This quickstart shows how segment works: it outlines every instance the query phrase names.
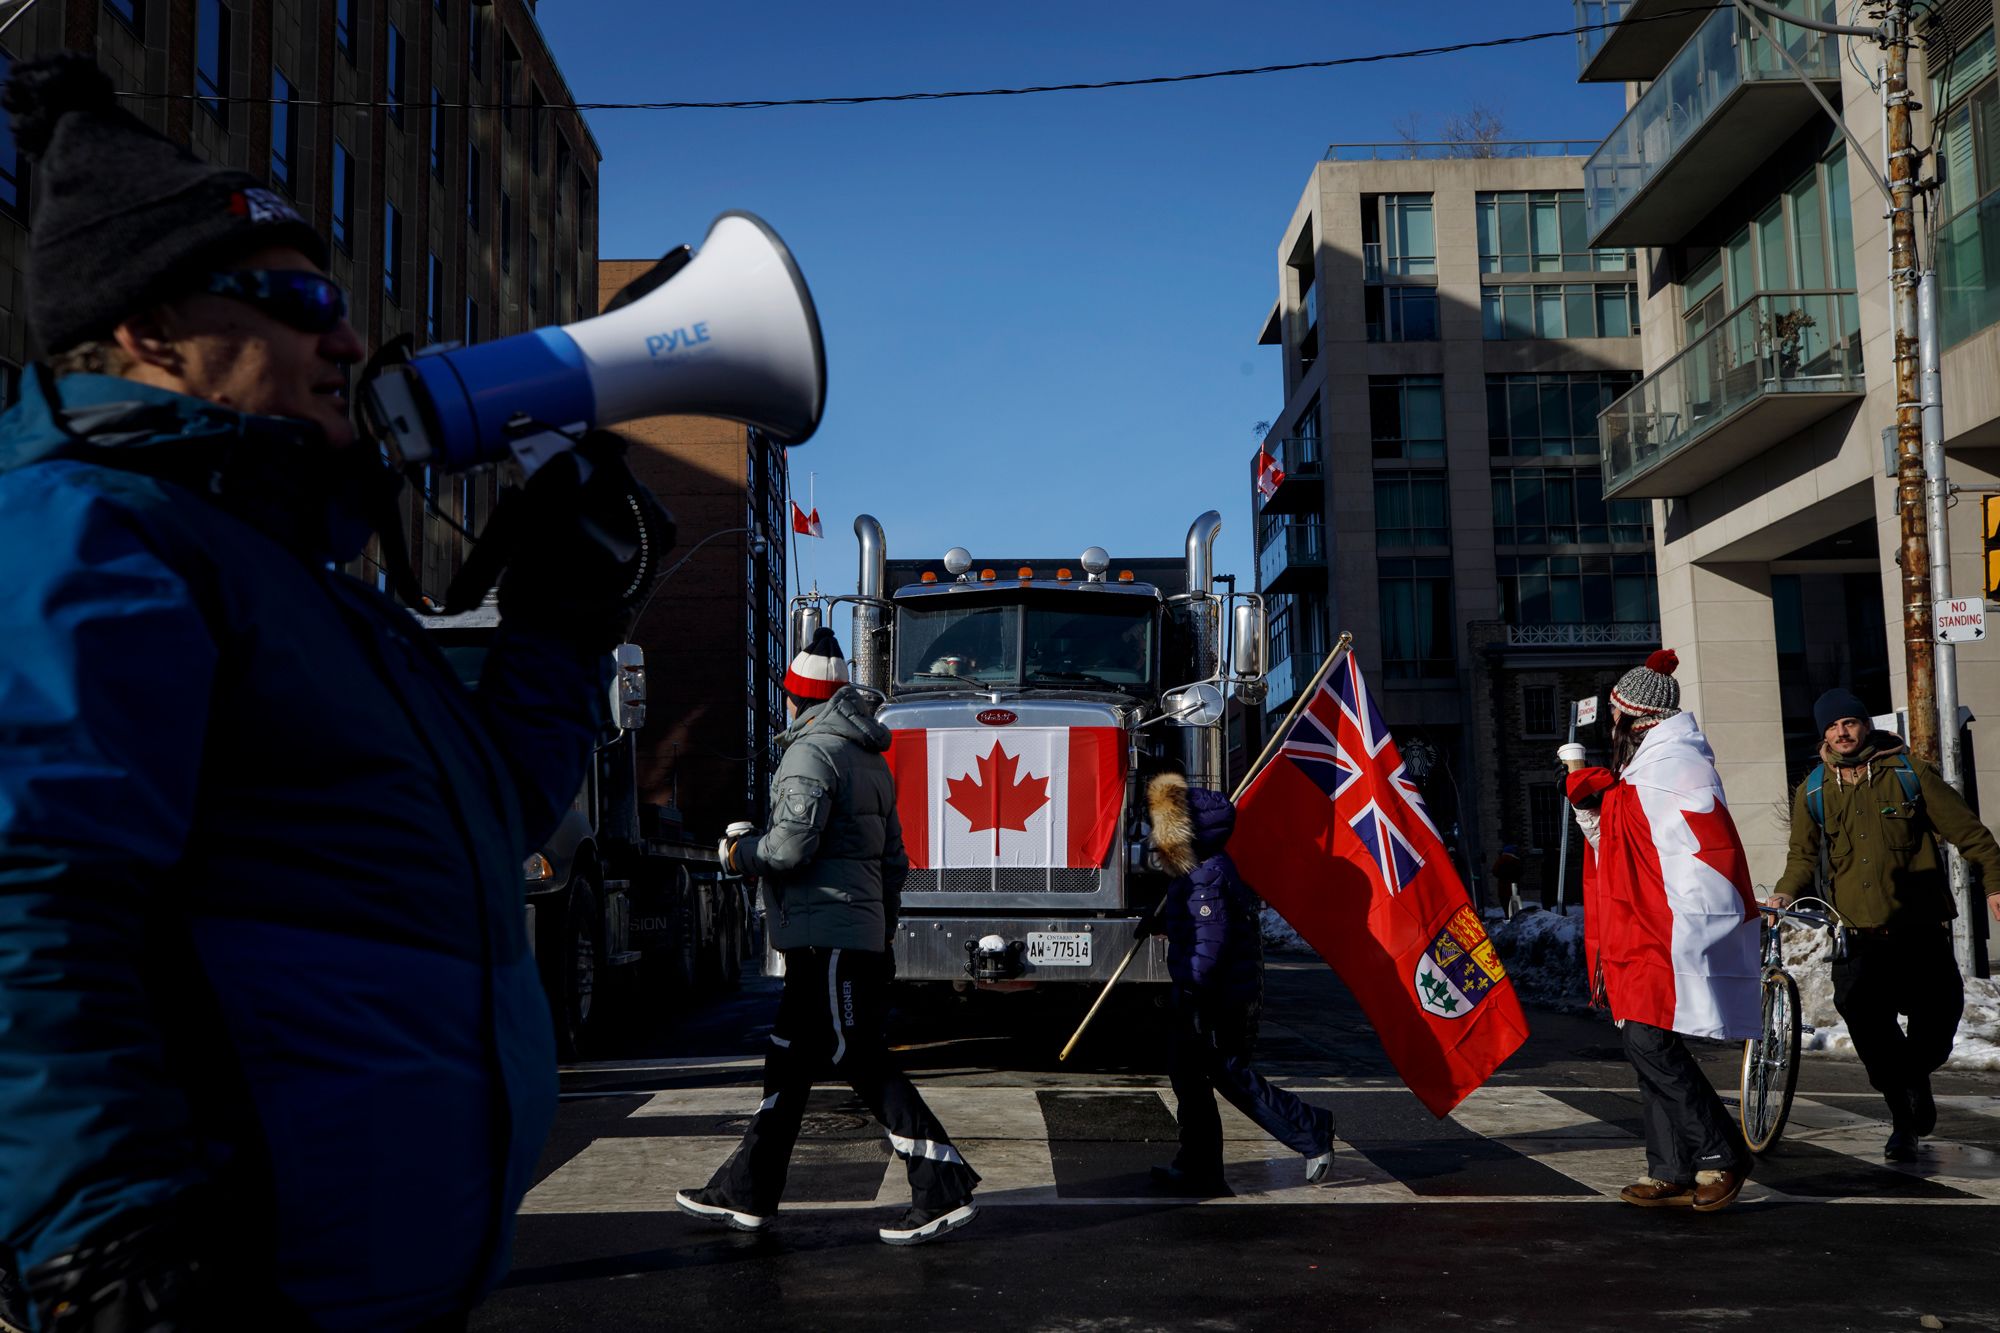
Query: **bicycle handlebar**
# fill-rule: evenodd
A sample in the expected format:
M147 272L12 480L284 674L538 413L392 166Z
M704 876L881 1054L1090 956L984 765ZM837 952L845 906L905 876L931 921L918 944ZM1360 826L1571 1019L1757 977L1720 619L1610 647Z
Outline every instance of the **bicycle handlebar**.
M1812 926L1823 928L1831 927L1833 923L1832 918L1827 914L1758 904L1758 911L1767 916L1797 920Z

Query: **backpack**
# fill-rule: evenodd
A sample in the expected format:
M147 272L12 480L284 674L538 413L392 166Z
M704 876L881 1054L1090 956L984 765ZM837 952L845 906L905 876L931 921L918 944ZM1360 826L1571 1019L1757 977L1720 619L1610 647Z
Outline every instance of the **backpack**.
M1827 766L1821 761L1810 772L1805 783L1806 805L1815 823L1823 832L1825 827L1823 790ZM1906 801L1914 806L1921 807L1920 785L1918 777L1908 764L1907 759L1897 756L1899 761L1889 769L1895 773L1904 792Z

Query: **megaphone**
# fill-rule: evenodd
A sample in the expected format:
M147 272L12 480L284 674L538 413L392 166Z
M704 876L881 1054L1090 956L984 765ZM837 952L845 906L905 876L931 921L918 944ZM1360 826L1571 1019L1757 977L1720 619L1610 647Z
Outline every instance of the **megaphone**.
M359 401L366 428L399 461L455 472L513 457L530 474L586 430L652 415L709 415L746 423L791 446L805 442L819 425L825 401L825 359L816 309L794 259L774 231L755 215L733 210L717 217L697 253L682 245L622 292L602 315L565 326L547 327L481 344L432 348L388 367L360 389Z

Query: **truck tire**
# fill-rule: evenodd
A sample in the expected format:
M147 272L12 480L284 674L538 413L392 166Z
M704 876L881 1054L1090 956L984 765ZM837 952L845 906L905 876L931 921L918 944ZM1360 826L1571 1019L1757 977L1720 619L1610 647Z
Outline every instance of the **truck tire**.
M550 962L553 972L551 992L555 997L554 1013L559 1058L573 1061L586 1053L600 1014L598 987L603 978L602 927L598 897L586 873L580 868L573 876L565 901L562 923Z

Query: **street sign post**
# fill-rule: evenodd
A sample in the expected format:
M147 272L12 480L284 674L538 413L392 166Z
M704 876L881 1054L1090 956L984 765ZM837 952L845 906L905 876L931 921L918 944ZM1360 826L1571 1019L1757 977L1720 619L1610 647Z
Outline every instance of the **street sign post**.
M1934 603L1933 627L1935 640L1940 643L1964 643L1982 640L1985 633L1985 606L1983 597L1942 599Z

